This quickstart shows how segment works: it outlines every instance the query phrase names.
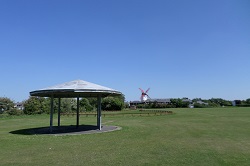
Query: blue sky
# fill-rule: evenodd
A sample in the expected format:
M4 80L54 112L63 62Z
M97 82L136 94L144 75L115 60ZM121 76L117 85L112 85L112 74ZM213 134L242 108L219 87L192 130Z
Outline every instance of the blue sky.
M40 1L28 0L0 0L0 59L1 63L0 96L10 98L16 101L21 101L27 99L30 91L78 79L84 80L119 90L125 95L127 101L140 99L139 87L143 89L151 88L148 94L152 98L177 98L188 97L192 99L197 97L206 99L214 97L227 99L229 100L250 98L250 74L250 0L188 0L87 0L83 1L47 0Z

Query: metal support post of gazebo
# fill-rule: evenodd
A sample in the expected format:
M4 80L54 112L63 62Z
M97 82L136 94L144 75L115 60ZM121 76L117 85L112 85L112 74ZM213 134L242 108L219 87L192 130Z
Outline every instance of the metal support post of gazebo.
M61 98L58 98L58 127L60 127L60 120L61 108L60 109L61 105Z
M52 133L53 129L53 120L54 106L54 97L52 94L51 99L51 103L50 116L50 133Z
M101 122L101 95L99 95L97 99L98 104L97 109L97 126L100 131L102 127Z
M78 129L79 125L79 95L77 98L77 121L76 126Z

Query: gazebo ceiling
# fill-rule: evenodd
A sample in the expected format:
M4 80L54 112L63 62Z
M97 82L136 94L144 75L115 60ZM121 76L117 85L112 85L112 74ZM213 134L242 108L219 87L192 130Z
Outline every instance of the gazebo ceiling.
M104 97L109 96L121 95L122 93L116 90L106 87L96 84L81 80L75 80L73 81L72 81L57 85L42 89L33 91L31 92L30 93L31 96L50 97L53 95L53 97L59 98L76 97L95 97L100 96Z

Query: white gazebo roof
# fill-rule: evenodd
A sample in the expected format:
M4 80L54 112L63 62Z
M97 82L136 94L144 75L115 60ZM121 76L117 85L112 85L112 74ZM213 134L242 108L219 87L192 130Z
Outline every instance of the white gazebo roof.
M100 85L85 81L81 80L76 80L68 82L61 84L60 84L46 88L41 89L30 92L30 96L51 97L53 94L53 97L95 97L100 95L103 97L111 95L112 96L117 95L121 95L122 93L116 90L106 87Z

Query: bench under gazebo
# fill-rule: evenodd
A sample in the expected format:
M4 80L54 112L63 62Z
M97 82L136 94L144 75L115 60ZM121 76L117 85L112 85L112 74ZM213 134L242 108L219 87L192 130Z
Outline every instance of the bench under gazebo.
M81 80L74 80L76 81L72 81L57 85L46 88L33 91L30 92L30 95L33 96L46 97L50 97L51 99L50 120L50 130L51 134L53 131L53 124L54 102L54 98L58 98L58 126L60 126L60 112L61 98L77 98L77 104L76 123L76 127L80 126L79 125L79 98L97 97L98 106L97 109L97 126L99 130L102 130L101 119L101 98L109 96L114 96L121 95L122 93L116 90L89 82Z

